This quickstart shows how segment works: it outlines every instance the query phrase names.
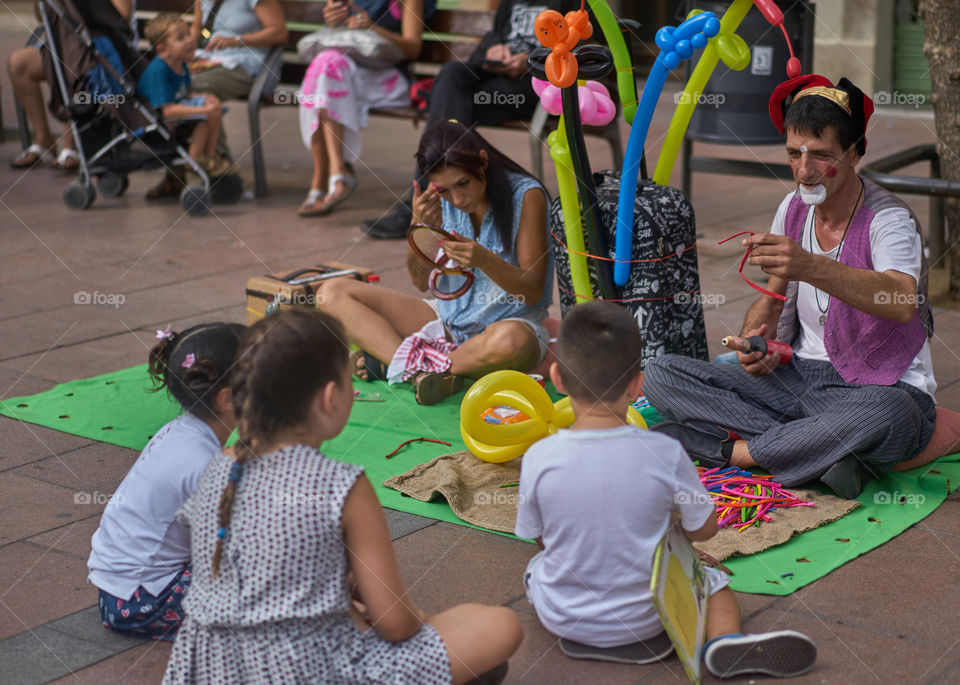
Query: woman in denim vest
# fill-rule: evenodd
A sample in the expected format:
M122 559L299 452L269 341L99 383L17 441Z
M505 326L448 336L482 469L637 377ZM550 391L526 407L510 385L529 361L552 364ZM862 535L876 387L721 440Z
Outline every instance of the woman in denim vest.
M421 250L431 255L439 247L440 257L472 271L476 281L457 299L421 299L347 279L333 279L323 286L321 308L341 319L351 340L365 352L356 355L357 373L362 378L413 382L420 404L434 404L459 389L463 376L476 378L498 369L528 370L536 366L546 353L550 338L543 323L552 300L553 256L548 244L547 195L541 184L472 129L455 122L440 122L425 129L417 154L419 174L431 181L426 189L414 188L414 222L440 226L454 237L437 242L435 233L420 231ZM410 249L407 264L413 284L422 292L429 289L431 267ZM460 288L464 277L453 275L434 279L433 292L446 293Z

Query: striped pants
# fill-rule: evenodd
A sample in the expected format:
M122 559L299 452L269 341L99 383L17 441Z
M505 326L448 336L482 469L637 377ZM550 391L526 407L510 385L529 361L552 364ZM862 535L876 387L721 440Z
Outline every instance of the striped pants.
M847 384L829 362L794 358L790 363L779 366L773 374L761 378L751 376L738 364L719 365L675 355L665 355L646 363L643 393L665 419L681 422L707 434L725 437L726 428L746 438L750 454L758 465L774 475L787 487L819 478L832 464L853 453L873 476L881 475L899 462L912 458L926 446L935 430L935 403L930 395L902 381L892 386L863 386Z

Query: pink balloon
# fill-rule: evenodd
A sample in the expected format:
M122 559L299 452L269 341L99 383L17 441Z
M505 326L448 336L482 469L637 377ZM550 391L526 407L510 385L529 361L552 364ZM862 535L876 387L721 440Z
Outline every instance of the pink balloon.
M610 97L600 94L596 94L597 112L594 121L596 126L604 126L610 123L614 118L616 114L616 106Z
M598 110L596 98L592 90L586 87L580 87L578 92L581 122L588 125L594 125L594 121Z
M560 89L551 84L544 89L541 95L541 102L548 113L558 116L562 114L562 98Z
M616 107L611 98L608 89L601 83L594 81L587 81L585 86L579 86L578 95L580 110L581 122L588 125L601 126L608 124L614 117L616 113ZM532 78L533 88L545 110L552 115L558 116L562 114L562 90L542 79Z
M602 83L595 81L586 81L585 86L587 88L594 92L594 94L600 94L604 96L609 99L610 95L608 90Z
M535 93L540 98L545 88L550 85L549 81L539 79L535 77L532 77L532 86Z

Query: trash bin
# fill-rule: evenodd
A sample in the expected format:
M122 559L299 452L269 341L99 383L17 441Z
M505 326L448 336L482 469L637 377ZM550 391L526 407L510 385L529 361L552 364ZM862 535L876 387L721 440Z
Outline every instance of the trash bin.
M750 47L751 63L741 71L732 71L720 61L704 89L701 102L695 109L687 131L687 137L692 140L720 144L762 145L783 143L783 138L770 121L768 113L768 100L775 87L787 79L786 65L790 55L780 27L771 26L757 8L753 6L736 31ZM803 73L810 73L812 58L814 4L807 2L786 2L781 0L777 3L784 15L784 23L796 54L803 66ZM692 8L713 12L720 19L730 3L693 0Z

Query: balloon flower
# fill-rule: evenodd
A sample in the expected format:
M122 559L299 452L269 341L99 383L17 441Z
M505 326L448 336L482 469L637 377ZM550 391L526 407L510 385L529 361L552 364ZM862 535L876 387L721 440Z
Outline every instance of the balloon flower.
M596 81L586 81L578 89L580 117L582 124L594 126L604 126L612 121L616 113L616 106L611 97L607 88L602 84ZM562 116L562 96L561 89L546 81L533 77L532 82L533 88L545 110L551 115Z
M480 459L492 463L502 463L520 456L534 443L572 424L575 418L569 399L565 398L553 403L544 389L529 375L516 371L504 370L491 373L478 380L467 392L462 402L460 412L460 426L461 436L469 450ZM482 415L486 410L502 404L519 410L529 418L520 422L497 425L484 421ZM629 407L626 419L629 424L643 428L647 427L642 415L633 407Z

